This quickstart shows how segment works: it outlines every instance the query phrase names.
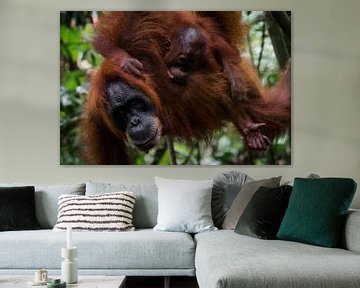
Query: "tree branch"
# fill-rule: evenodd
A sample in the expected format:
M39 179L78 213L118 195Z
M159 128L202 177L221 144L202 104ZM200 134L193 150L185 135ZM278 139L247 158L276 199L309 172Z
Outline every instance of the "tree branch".
M286 66L290 57L291 50L287 44L285 38L286 37L283 31L280 27L278 23L273 16L271 11L267 11L266 13L265 11L265 20L268 27L268 30L271 41L273 45L275 54L281 69L284 69Z
M259 74L260 72L260 66L263 54L264 49L265 39L266 30L265 23L264 23L262 27L262 33L261 44L261 48L258 58L257 68Z
M281 28L288 39L291 39L291 18L287 15L286 11L272 11L271 13L273 17Z
M170 136L168 136L167 139L167 145L170 153L171 165L177 165L176 156L174 148L173 138Z

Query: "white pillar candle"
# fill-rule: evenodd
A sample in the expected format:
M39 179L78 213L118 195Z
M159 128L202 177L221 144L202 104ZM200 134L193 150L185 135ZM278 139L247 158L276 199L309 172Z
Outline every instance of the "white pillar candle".
M67 226L67 247L68 249L72 248L72 226L68 225L70 226Z

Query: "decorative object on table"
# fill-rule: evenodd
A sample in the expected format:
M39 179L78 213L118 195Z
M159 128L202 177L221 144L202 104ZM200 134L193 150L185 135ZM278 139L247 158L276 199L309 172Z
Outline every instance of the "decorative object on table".
M45 269L40 269L35 271L34 280L35 281L28 281L28 286L43 286L47 284L49 280L48 277L48 271Z
M61 264L61 279L64 281L69 284L77 283L77 263L74 258L78 256L77 250L78 252L77 247L72 246L72 227L68 225L67 230L67 247L65 248L61 248L61 255L64 259Z
M43 282L47 281L48 273L49 272L45 269L39 269L41 270L36 270L35 273L35 281L38 282Z
M66 288L66 282L61 282L61 280L59 279L54 279L54 280L48 283L47 284L47 288Z

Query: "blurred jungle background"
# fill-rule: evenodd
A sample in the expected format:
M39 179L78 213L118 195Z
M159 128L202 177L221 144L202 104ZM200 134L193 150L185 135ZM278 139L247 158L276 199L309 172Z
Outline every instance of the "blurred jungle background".
M81 155L84 148L81 144L79 126L83 106L88 96L89 82L88 75L101 64L102 58L94 49L91 43L94 27L102 12L90 11L61 11L60 16L60 151L60 160L62 165L77 165L86 164ZM174 139L174 146L177 163L184 165L291 165L291 131L287 131L284 135L275 139L266 152L259 152L249 151L245 146L237 130L230 123L215 133L209 142L197 142L190 145L179 139ZM245 56L250 58L257 70L265 86L271 87L276 83L279 77L279 72L286 64L291 55L291 12L277 11L243 11L243 21L249 25L248 41ZM135 149L130 152L136 165L167 165L171 164L170 153L165 140L161 144L147 153L141 152Z

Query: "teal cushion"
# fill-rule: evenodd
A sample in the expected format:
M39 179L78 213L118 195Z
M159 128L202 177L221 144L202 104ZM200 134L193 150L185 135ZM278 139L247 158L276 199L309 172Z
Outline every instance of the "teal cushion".
M293 190L289 202L289 204L277 235L277 239L284 240L295 241L325 247L336 247L338 244L345 216L353 198L356 190L356 183L352 179L344 178L323 178L313 179L295 178Z

